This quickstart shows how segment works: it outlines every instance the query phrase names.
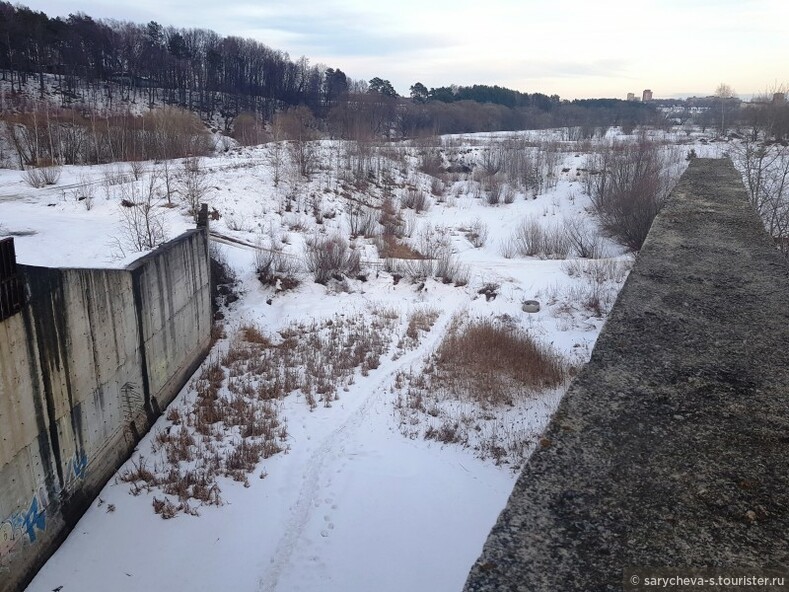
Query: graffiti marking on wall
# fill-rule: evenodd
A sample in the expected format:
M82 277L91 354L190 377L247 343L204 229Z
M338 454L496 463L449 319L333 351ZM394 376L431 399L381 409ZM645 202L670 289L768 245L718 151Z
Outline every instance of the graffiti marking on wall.
M87 454L83 451L76 451L70 460L68 460L66 464L66 485L69 485L81 480L85 477L87 473L88 459Z
M26 509L15 513L0 524L0 558L8 555L22 538L26 536L30 543L35 543L40 533L46 531L46 507L48 499L43 486L37 494L33 495Z

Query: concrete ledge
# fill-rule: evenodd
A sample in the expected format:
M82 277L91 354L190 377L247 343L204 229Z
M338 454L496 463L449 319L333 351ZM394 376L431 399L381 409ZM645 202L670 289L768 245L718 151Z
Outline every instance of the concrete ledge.
M569 390L549 426L543 444L525 468L466 583L465 591L590 591L623 589L623 569L628 566L673 567L770 568L786 572L789 556L789 272L748 203L740 177L728 160L695 159L653 226L650 235L598 341L591 360Z

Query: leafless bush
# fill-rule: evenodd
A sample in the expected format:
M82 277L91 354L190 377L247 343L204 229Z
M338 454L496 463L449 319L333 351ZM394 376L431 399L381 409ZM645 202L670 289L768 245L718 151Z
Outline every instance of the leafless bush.
M470 278L470 270L468 266L459 262L450 252L444 251L435 261L433 272L434 277L447 284L453 284L458 287L467 285Z
M200 157L191 157L184 159L180 179L180 193L189 213L193 218L196 223L202 202L206 197L210 189L207 172L203 166Z
M537 218L528 217L522 221L513 234L509 248L521 256L534 256L547 259L566 259L570 253L572 247L563 224L559 223L542 224Z
M127 247L135 251L143 251L152 249L161 244L167 239L167 232L164 221L164 213L160 206L158 195L158 178L155 173L151 173L146 180L136 181L122 186L125 205L120 205L121 223L120 236L117 245L122 255Z
M593 159L593 166L599 173L593 180L591 198L602 227L611 237L632 250L640 249L655 217L662 207L674 180L670 177L671 165L659 145L642 133L636 140L614 143L608 149L600 151Z
M419 213L429 210L430 206L430 200L424 191L410 187L403 196L401 202L402 207L412 209L418 213Z
M123 172L122 168L118 165L111 165L106 168L103 175L105 186L111 186L120 185L129 181L130 178L128 174Z
M462 228L461 230L472 245L476 248L480 248L484 246L488 240L489 232L488 226L480 220L476 220L467 228Z
M80 175L78 184L72 192L74 199L82 202L86 210L90 211L92 209L94 200L95 188L88 177L84 175Z
M602 239L589 224L579 217L574 217L564 219L564 228L566 236L574 252L578 257L590 259L598 258L602 256L603 246Z
M496 205L501 203L505 188L498 176L490 176L485 180L486 190L486 200L489 205Z
M240 232L251 232L254 228L254 224L247 217L233 213L226 213L224 216L224 221L228 229Z
M625 261L614 259L591 259L585 260L573 259L562 262L562 270L570 277L585 279L592 283L603 284L610 282L618 284L622 283L626 277L630 267L630 263Z
M397 355L392 357L398 357L406 351L415 349L419 343L423 334L429 332L440 315L438 310L430 308L420 308L413 311L409 314L406 332L400 339L397 345Z
M312 272L317 283L325 284L333 277L340 279L344 276L358 273L360 266L360 257L358 251L350 249L347 242L341 236L323 237L315 236L306 241L306 259L307 269Z
M385 234L375 238L375 243L379 258L386 259L424 259L425 257L418 251L413 248L405 242L390 234Z
M444 191L444 183L439 178L433 177L431 180L431 193L435 196L439 197L443 195Z
M378 229L378 224L375 213L369 208L359 205L354 205L347 210L347 216L350 236L353 237L363 236L367 238L374 237Z
M436 148L424 148L419 154L419 170L434 177L437 177L441 175L443 171L443 159L440 151Z
M274 249L265 249L259 246L255 253L255 271L260 282L264 285L276 286L280 289L292 289L298 285L298 279L299 267L297 261L280 250Z
M139 180L144 171L144 163L141 161L131 161L127 164L129 164L129 168L132 175L135 180Z
M25 182L32 187L39 188L49 185L55 185L59 179L61 174L61 167L54 165L53 166L35 167L28 168L23 171L22 177Z
M30 186L34 188L40 188L46 186L41 169L31 167L26 169L22 173L22 179Z

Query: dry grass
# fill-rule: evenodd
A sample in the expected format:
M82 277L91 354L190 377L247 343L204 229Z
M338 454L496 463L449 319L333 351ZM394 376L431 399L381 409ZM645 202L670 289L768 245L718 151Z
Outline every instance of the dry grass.
M166 519L181 513L197 515L199 506L223 504L218 480L225 476L249 486L249 476L262 461L287 449L288 429L281 412L281 400L288 395L300 396L312 410L321 402L326 408L339 398L339 391L353 384L357 374L366 375L379 366L381 357L389 348L400 317L395 311L376 309L365 315L337 315L329 319L291 325L276 335L268 335L255 325L247 324L238 329L221 358L208 360L190 387L189 398L167 410L166 417L170 424L154 434L151 449L155 460L151 463L142 458L120 474L120 480L129 483L133 494L159 490L165 497L153 499L154 511ZM424 321L413 321L421 328Z
M418 260L426 258L421 253L400 240L395 236L390 234L386 234L377 238L375 242L378 252L379 257L383 259L395 259Z
M405 333L399 340L393 359L397 359L404 353L417 347L421 341L423 335L428 333L431 329L440 315L440 311L430 308L421 308L411 312L408 317L407 327Z
M483 404L512 404L513 385L519 388L536 389L555 387L566 378L566 369L557 353L537 343L523 329L487 319L464 324L457 318L450 327L444 340L435 355L435 362L439 372L451 375L450 382L461 378L471 382L475 387L470 394Z
M401 373L396 377L393 389L398 393L396 407L399 414L401 431L408 437L421 437L447 444L457 444L472 447L481 458L492 458L498 463L507 463L517 469L529 453L536 434L530 423L520 428L512 412L548 415L545 393L554 396L574 370L561 356L550 348L538 343L525 331L507 320L489 320L466 321L457 316L451 324L441 345L418 372Z

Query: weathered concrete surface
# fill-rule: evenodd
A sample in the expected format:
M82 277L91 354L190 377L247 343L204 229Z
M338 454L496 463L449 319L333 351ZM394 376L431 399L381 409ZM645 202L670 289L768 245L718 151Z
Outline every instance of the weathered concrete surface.
M577 591L622 590L624 566L675 567L775 568L786 572L789 561L789 273L748 203L740 178L728 160L697 160L692 163L656 222L586 366L568 392L550 424L541 447L527 465L467 581L465 591Z
M123 270L79 269L52 269L20 265L31 299L21 312L0 323L0 592L18 589L30 578L74 525L95 496L199 364L210 346L211 310L207 230L190 231Z

